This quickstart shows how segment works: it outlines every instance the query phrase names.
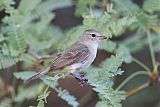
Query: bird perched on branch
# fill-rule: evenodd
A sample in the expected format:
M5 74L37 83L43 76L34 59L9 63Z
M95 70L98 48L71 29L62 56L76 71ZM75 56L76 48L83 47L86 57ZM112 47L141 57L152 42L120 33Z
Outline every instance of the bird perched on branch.
M57 53L56 57L53 61L51 65L43 71L36 74L27 79L25 82L28 82L34 79L36 79L52 71L61 70L65 69L66 70L72 75L78 79L83 83L83 82L87 81L87 79L83 79L84 75L74 72L77 70L82 70L88 67L89 67L96 57L97 51L98 46L99 42L107 38L106 36L102 36L100 33L93 29L89 29L85 31L84 31L82 35L80 36L78 40L67 49L63 52L61 53Z

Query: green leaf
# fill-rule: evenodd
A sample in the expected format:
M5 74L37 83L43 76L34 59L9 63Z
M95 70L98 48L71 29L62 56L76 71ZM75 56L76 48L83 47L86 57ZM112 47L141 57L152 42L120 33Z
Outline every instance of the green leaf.
M145 0L143 4L143 9L148 12L152 13L155 12L160 11L160 0Z
M17 72L13 74L17 79L27 80L28 78L36 74L35 72L31 71L24 71L22 72Z
M19 62L19 58L15 57L7 56L9 55L5 56L7 55L4 56L4 55L0 53L0 69L4 69L14 65L18 62Z
M86 1L82 0L78 0L77 5L76 3L76 8L75 15L77 16L81 16L83 14L88 12L89 10L87 6L89 5L90 6L94 6L96 4L96 0L84 0Z
M113 87L108 86L103 84L103 85L100 84L98 85L99 84L95 85L95 88L93 88L97 93L98 91L98 94L101 100L102 98L102 101L98 102L96 105L96 107L104 107L102 106L109 107L122 107L121 102L121 101L125 99L125 97L124 93L122 93L120 94L115 92L112 88Z
M32 1L26 0L21 0L19 5L18 8L18 9L21 13L26 14L35 9L35 7L43 0L35 0L31 2Z
M117 48L116 52L122 54L123 58L122 59L124 62L129 63L132 61L132 57L130 53L128 48L123 45L120 45L118 49Z
M145 35L142 33L137 33L135 34L130 37L129 37L123 41L122 40L122 44L128 48L130 52L135 52L141 49L145 46L144 41L145 40L141 38Z
M138 25L136 26L143 27L144 27L144 30L146 26L149 27L156 26L158 22L158 18L157 15L149 15L145 13L141 13L137 18L138 22L137 20L137 23L134 23Z
M70 105L73 107L78 107L79 103L77 102L75 97L70 95L68 91L67 90L63 90L58 93L58 97L59 97L65 101Z
M109 40L107 41L103 41L101 44L100 42L99 49L107 50L105 51L109 52L114 52L116 48L117 44L116 43Z
M65 78L63 77L67 76L63 73L58 73L52 76L44 75L46 76L41 77L41 79L43 82L44 83L54 89L56 89L56 88L58 85L57 81L61 78Z
M16 64L17 62L22 60L23 53L25 52L26 45L24 39L24 31L22 27L20 26L19 21L16 16L15 14L17 13L16 9L12 6L14 3L14 1L10 0L5 0L5 2L3 2L3 4L5 7L5 12L9 14L9 15L4 17L3 22L2 20L4 26L2 26L3 31L2 38L4 34L5 35L4 37L5 41L3 41L0 45L0 58L1 56L0 61L1 59L0 65L0 69L3 69L11 66ZM18 20L18 22L16 21Z
M133 14L137 12L138 11L140 11L140 9L138 5L132 2L132 0L113 0L114 4L115 2L115 7L118 12L119 10L119 14L123 14L123 16Z
M95 107L106 107L107 103L104 101L98 101Z
M124 61L125 62L129 63L131 61L131 57L129 52L127 48L121 45L113 51L117 52L116 53L116 55L113 55L105 60L100 64L99 68L92 67L87 70L87 77L89 81L88 81L91 86L93 86L93 90L97 92L99 96L99 97L102 101L97 103L96 107L101 107L105 106L110 107L121 107L121 101L125 99L125 94L123 93L115 92L112 87L113 85L113 81L112 79L114 76L122 74L123 72L120 68L120 67Z
M44 100L46 104L47 102L47 100L46 100L50 93L50 91L48 91L48 87L47 86L47 90L43 91L45 92L43 93L40 95L39 95L37 100L39 101Z
M59 78L56 78L48 76L45 76L40 79L44 82L43 83L54 89L56 88L58 84L57 81Z
M11 100L8 98L4 98L6 99L1 100L0 105L0 107L12 107L11 104Z
M101 69L97 70L99 71L99 76L101 76L103 81L104 77L105 79L104 75L107 77L112 77L119 74L123 73L123 71L119 68L122 64L124 62L129 62L127 63L131 62L131 57L128 50L124 46L120 46L117 50L117 52L115 56L111 55L112 56L101 63L103 64L100 64Z
M45 102L42 100L41 99L38 103L37 107L45 107L45 103L44 105Z
M129 26L134 23L137 22L136 16L127 16L114 20L116 19L112 19L110 15L106 12L102 13L104 14L97 15L99 16L92 14L94 15L86 15L82 16L84 17L83 23L85 27L86 25L86 28L92 28L96 29L96 30L101 32L102 34L107 36L109 37L116 36L120 36L120 34L122 34L125 30L126 27Z
M148 45L148 40L149 39L145 38L145 34L143 33L137 33L135 34L121 42L121 44L125 45L124 46L128 48L131 53L134 53L144 48L144 47ZM154 48L155 52L159 52L160 49L159 48L160 39L159 35L158 35L154 33L152 33L151 36L152 41Z
M70 95L68 91L66 90L62 90L59 86L57 82L58 79L63 78L67 75L62 74L64 73L60 73L53 76L54 77L49 76L45 76L41 78L44 83L53 89L58 93L58 97L59 97L68 103L68 104L73 106L74 107L78 107L79 104L78 103L76 100L76 98L74 96ZM46 92L45 97L42 97L42 99L46 98L47 97L49 93L47 94Z
M15 102L23 102L25 100L29 99L34 98L40 94L41 93L44 86L42 85L38 85L40 84L36 85L33 85L28 87L20 86L18 89L18 93L15 97L15 99L14 97Z

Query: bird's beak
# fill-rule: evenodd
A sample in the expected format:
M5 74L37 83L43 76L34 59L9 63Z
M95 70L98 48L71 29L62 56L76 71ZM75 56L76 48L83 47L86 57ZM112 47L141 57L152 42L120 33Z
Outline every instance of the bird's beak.
M100 40L108 39L108 37L104 36L97 36L97 39Z

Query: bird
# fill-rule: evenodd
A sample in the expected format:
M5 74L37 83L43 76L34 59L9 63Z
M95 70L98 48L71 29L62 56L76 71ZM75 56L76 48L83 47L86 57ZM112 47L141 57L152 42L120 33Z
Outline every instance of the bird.
M107 39L107 37L102 35L97 31L93 29L87 29L89 30L85 30L80 36L79 39L63 52L57 53L56 56L52 62L49 67L48 67L44 70L40 72L38 72L34 75L30 77L26 80L25 79L25 83L27 83L32 80L37 79L45 75L49 72L57 71L58 70L66 70L70 74L81 81L83 83L84 83L88 80L83 78L84 76L84 74L76 73L75 71L79 70L83 70L89 67L95 59L96 58L98 46L101 41L105 39Z

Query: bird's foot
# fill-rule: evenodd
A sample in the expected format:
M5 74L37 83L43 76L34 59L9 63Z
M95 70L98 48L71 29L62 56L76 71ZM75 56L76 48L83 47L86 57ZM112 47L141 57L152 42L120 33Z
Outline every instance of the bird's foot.
M86 78L84 73L71 73L71 75L73 75L76 79L80 80L81 85L84 86L82 85L87 85L88 83L88 79Z
M81 78L80 83L82 86L87 85L88 85L88 79L84 78L85 79L82 79Z

